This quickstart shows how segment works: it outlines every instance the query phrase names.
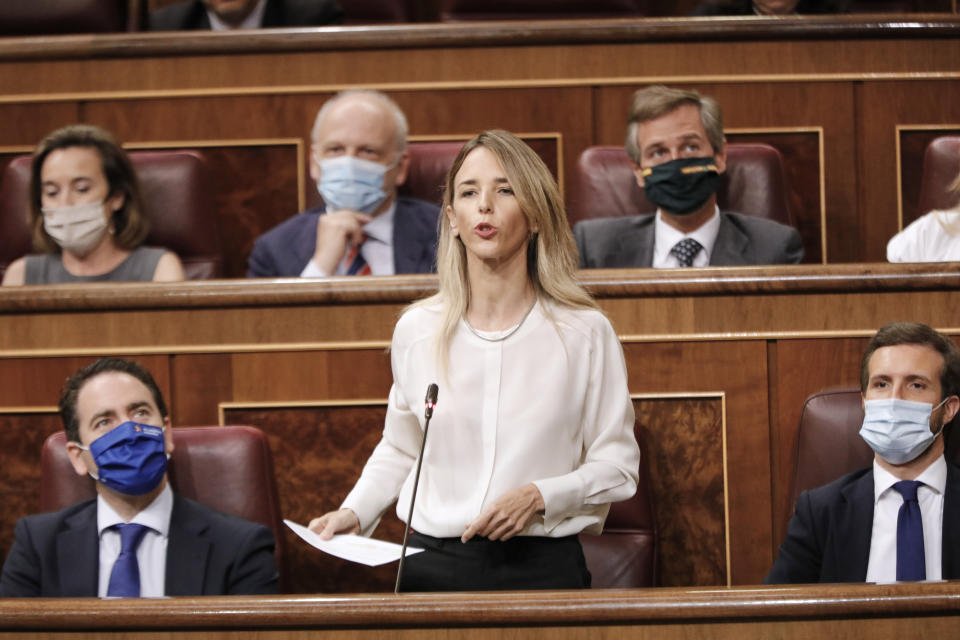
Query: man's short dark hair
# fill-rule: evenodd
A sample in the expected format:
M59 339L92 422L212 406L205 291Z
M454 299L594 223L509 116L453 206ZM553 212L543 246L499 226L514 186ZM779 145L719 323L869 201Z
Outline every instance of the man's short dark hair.
M101 358L83 368L68 378L62 390L59 402L59 410L68 441L80 442L77 412L77 403L78 395L83 386L91 379L101 374L113 372L125 373L135 378L144 384L150 391L158 410L164 419L169 415L161 392L151 374L139 363L119 358Z
M882 327L870 340L863 355L861 362L860 384L862 393L866 393L869 382L869 361L874 352L879 348L904 344L927 345L942 355L944 363L940 373L941 400L954 395L960 396L960 350L953 340L924 324L911 322L893 322Z

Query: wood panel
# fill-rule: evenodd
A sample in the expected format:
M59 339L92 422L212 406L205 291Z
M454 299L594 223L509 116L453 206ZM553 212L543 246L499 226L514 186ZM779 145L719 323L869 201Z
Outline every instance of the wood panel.
M900 153L899 158L900 173L898 177L901 185L901 197L899 203L902 223L897 230L901 230L921 216L929 212L919 210L919 202L922 185L924 155L928 144L940 136L960 136L960 121L955 126L943 125L928 128L906 129L898 131Z
M724 586L729 584L726 531L725 441L724 432L723 397L674 397L646 397L633 401L637 418L647 434L646 443L657 527L658 586ZM677 504L684 504L684 509L676 509Z
M40 480L40 450L47 436L62 428L58 414L52 411L0 410L0 447L3 463L0 468L0 552L4 557L13 544L15 520L25 515L38 512Z
M662 501L660 516L666 526L664 575L687 582L757 584L768 571L785 522L798 412L808 394L835 384L856 384L859 356L865 339L887 321L908 319L922 321L959 336L960 270L956 264L904 265L865 265L582 272L581 277L609 314L623 343L631 393L639 397L653 458L662 445L661 477L677 483L664 494L702 492L703 502L684 497ZM391 382L386 348L399 312L407 302L435 290L435 276L306 281L286 280L31 287L0 289L0 408L54 405L65 377L97 355L118 354L137 358L153 371L168 400L175 425L218 423L217 405L231 402L268 409L273 405L363 406L384 401ZM726 478L716 471L716 398L726 430ZM683 523L706 514L701 555L692 561L681 554L700 533ZM281 440L289 438L316 465L323 448L278 428ZM722 515L715 502L719 490L726 489L728 535L723 543L715 534ZM717 573L717 548L729 544L729 573ZM321 421L299 421L308 434ZM11 523L25 507L1 516ZM0 469L6 468L4 449L0 448Z
M283 517L305 525L313 518L338 508L355 482L365 462L380 439L386 411L385 403L378 406L348 405L313 407L284 407L228 406L224 408L224 424L252 424L266 432L272 451ZM371 568L341 560L313 549L287 529L285 535L287 566L290 570L287 588L294 593L337 593L392 592L396 573L396 563ZM403 537L403 526L391 507L374 534L376 538L400 542Z
M858 187L858 199L861 203L862 216L860 230L866 249L863 260L885 260L887 241L898 232L897 205L897 182L896 165L889 162L889 158L896 158L897 126L914 125L955 125L960 122L960 84L953 82L916 81L908 82L866 83L856 87L857 115L858 174L861 178Z
M886 240L897 230L893 129L898 125L960 123L956 108L960 21L954 16L924 17L922 21L855 16L797 18L585 21L536 23L462 24L295 30L286 33L113 35L25 39L16 47L0 40L1 136L11 144L32 145L54 126L79 119L107 126L128 142L199 140L228 142L248 137L305 139L317 107L335 90L366 85L388 90L408 113L413 135L469 136L484 128L557 132L563 143L563 176L569 176L579 152L592 144L621 144L627 100L632 89L655 81L695 87L719 99L730 131L823 129L823 157L815 165L808 150L788 158L792 195L810 261L838 263L883 259ZM252 235L295 212L285 195L290 168L271 158L246 159L238 169L235 158L218 158L224 173L237 178L228 197L220 180L214 185L225 216L240 215L242 221L224 247L228 276L240 275ZM818 228L820 209L815 181L822 169L826 220ZM818 256L817 233L825 234L826 256ZM780 140L783 151L800 149Z
M956 583L901 585L818 585L792 588L620 590L422 594L322 597L313 596L146 599L133 608L128 601L88 599L0 600L0 632L6 637L85 637L167 638L172 637L238 638L254 635L259 638L514 638L711 638L720 640L748 638L808 638L817 637L894 639L929 635L950 637L958 624Z
M767 392L766 346L765 341L635 343L624 344L631 393L655 394L722 393L726 399L726 481L732 489L728 498L730 549L730 579L733 584L759 584L772 564L772 558L760 550L772 545L771 523L756 515L770 511L769 427L766 420ZM696 460L696 448L685 451ZM654 437L649 437L649 446L655 448ZM710 476L716 483L722 479Z

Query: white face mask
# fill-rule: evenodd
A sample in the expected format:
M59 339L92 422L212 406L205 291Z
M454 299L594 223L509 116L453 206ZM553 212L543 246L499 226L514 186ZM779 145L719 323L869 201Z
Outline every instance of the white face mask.
M62 249L83 258L99 245L107 231L107 217L104 211L104 202L93 203L42 209L45 230Z
M923 453L942 432L943 424L935 434L931 430L930 420L933 411L942 406L950 398L945 399L934 408L930 403L909 401L893 398L866 400L864 404L865 413L860 435L881 458L893 464L904 464L913 460Z

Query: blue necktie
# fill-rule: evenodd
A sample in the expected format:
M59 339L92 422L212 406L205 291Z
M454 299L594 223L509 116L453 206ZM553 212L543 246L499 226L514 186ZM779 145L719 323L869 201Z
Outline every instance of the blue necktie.
M671 250L670 253L674 254L682 267L691 267L695 257L703 247L699 242L692 238L685 238L677 243Z
M122 597L140 597L140 579L139 568L136 553L138 547L148 529L145 525L129 523L115 525L114 528L119 531L121 538L121 551L112 569L108 585L107 596Z
M897 581L913 581L926 580L924 544L921 513L917 497L917 489L921 482L917 481L899 481L892 486L902 495L904 501L899 511L897 527L897 554L896 577Z

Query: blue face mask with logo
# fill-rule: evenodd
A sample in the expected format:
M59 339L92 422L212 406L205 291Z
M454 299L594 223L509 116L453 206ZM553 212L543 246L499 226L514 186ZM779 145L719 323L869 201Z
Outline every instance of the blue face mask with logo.
M904 464L913 460L923 453L941 433L943 428L942 424L936 433L932 432L930 421L932 413L946 402L946 398L934 408L931 403L910 401L894 398L866 400L864 404L865 415L860 432L861 436L880 457L892 464Z
M98 469L98 475L91 474L95 479L117 492L129 495L143 495L157 487L166 472L168 458L165 445L164 428L132 422L125 422L92 442L88 447L78 445L81 449L89 450Z
M320 162L321 179L318 185L318 190L325 203L327 211L350 210L368 214L377 210L387 198L387 192L383 189L384 175L393 167L347 155L337 157L325 159Z

